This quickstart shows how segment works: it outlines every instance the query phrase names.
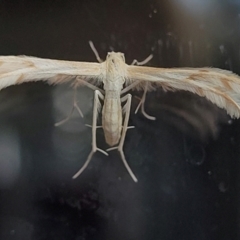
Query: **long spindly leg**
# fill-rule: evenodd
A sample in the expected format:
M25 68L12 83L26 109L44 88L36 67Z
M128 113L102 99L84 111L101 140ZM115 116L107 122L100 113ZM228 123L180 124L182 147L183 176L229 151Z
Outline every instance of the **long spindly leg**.
M97 151L98 151L106 155L108 155L108 153L97 147L96 138L97 120L98 114L98 110L100 103L100 102L99 98L104 99L104 97L100 91L96 90L94 94L94 100L93 113L92 130L92 149L86 161L82 167L80 169L72 178L74 179L78 177L86 168L90 162L94 153Z
M136 81L132 83L126 87L121 91L121 95L129 91L141 83L138 81Z
M145 103L146 98L146 94L148 89L147 84L149 83L146 83L146 86L145 86L143 95L135 111L135 115L137 113L141 105L141 110L142 114L148 119L151 120L155 120L157 119L153 116L148 115L145 111L144 103Z
M90 88L95 91L96 90L101 91L99 92L104 93L104 91L100 88L91 83L87 82L87 81L82 79L79 77L77 77L75 82L74 85L74 86L78 87L80 84L81 83L85 86L89 87Z
M123 125L122 132L119 144L117 149L120 153L122 160L127 170L134 181L136 182L138 181L136 177L129 166L127 162L123 151L123 147L126 135L126 134L128 127L129 118L130 114L131 102L131 94L128 94L120 100L124 101L127 100L127 101L124 107L126 112L125 113L124 123Z
M78 85L79 82L80 84L80 82L86 86L96 91L97 90L101 92L102 94L103 90L92 84L87 82L87 81L84 80L77 77L76 80L75 86L74 87L73 104L73 105L69 114L66 118L56 123L55 122L55 126L59 126L67 122L71 117L75 109L76 109L78 113L79 113L82 118L84 117L82 112L80 108L77 103L77 100L76 95L77 91L76 89Z
M149 83L144 83L146 84L145 86L143 95L135 111L135 115L137 113L141 105L141 110L142 114L148 119L151 120L155 120L157 119L153 116L148 115L145 111L145 107L144 106L146 98L146 94L148 90L148 86L147 84ZM128 86L124 88L121 92L121 94L123 94L127 92L138 85L139 83L140 85L140 83L136 81L137 82L134 82Z
M76 93L77 91L75 87L74 91L73 100L73 105L71 109L70 114L64 119L59 122L55 123L55 126L59 126L67 122L71 117L74 111L75 108L83 119L83 114L77 103L76 97Z
M141 111L144 116L148 119L151 120L155 120L156 118L147 114L145 111L144 105L146 97L147 89L148 91L147 84L145 88L144 87L144 92L139 104L138 105L135 111L135 115L137 113L141 105ZM146 59L140 62L138 62L135 58L133 61L131 65L144 65L150 61L153 57L153 56L151 53Z
M149 83L145 83L145 86L143 95L135 111L135 115L137 113L141 105L141 111L144 116L148 119L152 120L156 120L156 118L147 114L145 111L145 107L144 106L146 98L146 94L148 90L148 86L147 84ZM140 85L140 83L136 81L137 82L134 82L128 86L124 88L121 92L121 94L123 94L129 91L133 88L137 86L139 83Z

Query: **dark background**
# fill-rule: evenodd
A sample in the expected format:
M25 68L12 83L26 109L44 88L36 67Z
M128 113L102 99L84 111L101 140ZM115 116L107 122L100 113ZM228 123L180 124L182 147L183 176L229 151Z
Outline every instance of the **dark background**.
M139 182L134 183L125 169L117 152L111 152L109 158L96 152L90 165L78 179L72 180L72 176L83 164L91 150L91 130L84 125L91 124L93 92L85 88L79 89L78 96L79 104L85 114L83 119L75 113L69 122L58 128L54 127L54 123L64 118L71 109L73 91L69 85L57 86L49 86L43 83L29 83L4 89L0 93L0 239L35 240L76 240L101 239L128 240L132 239L145 240L231 240L239 239L239 170L240 122L229 118L226 113L204 99L186 92L164 93L161 89L148 94L146 110L158 118L154 122L144 118L141 113L134 115L134 110L138 103L137 98L133 97L132 110L129 124L136 127L128 131L124 148L126 157ZM81 61L97 61L88 44L89 39L93 41L101 57L105 58L107 52L113 50L125 53L127 63L131 63L133 59L143 60L151 53L155 56L147 65L158 67L198 67L209 66L227 69L240 75L240 1L188 0L126 0L120 1L48 0L42 1L26 0L18 1L0 0L0 55L30 55L39 57ZM98 130L97 140L100 148L107 149L102 130ZM131 93L136 97L140 93Z

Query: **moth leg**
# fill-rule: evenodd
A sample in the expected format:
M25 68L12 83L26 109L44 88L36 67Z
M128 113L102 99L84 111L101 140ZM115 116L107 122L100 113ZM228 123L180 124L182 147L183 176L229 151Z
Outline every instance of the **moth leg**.
M146 97L147 89L147 87L145 87L144 92L139 104L138 105L135 111L135 115L137 113L141 105L141 111L142 113L147 119L152 120L156 120L156 118L147 114L145 111L144 105ZM135 58L133 61L131 65L144 65L150 61L153 57L153 56L151 53L146 59L140 62L138 62Z
M147 85L144 89L144 92L142 97L135 111L135 115L137 113L141 105L141 111L142 113L147 119L152 120L156 120L156 117L148 115L145 111L144 102L145 104L147 89Z
M76 93L77 91L78 90L74 89L73 101L73 105L71 109L70 114L64 119L59 122L55 123L55 126L59 126L67 122L71 117L74 111L75 108L83 119L83 117L84 117L82 112L77 103L76 97Z
M135 111L135 115L137 113L141 105L141 111L144 116L148 119L152 120L156 120L156 118L147 114L145 111L144 105L146 97L147 91L147 85L144 89L144 92L142 98L141 98L139 103ZM139 84L140 84L140 83L136 81L137 82L134 82L128 86L124 88L121 92L121 94L122 94L129 91L130 90L135 87Z
M122 132L119 144L117 148L120 153L123 163L125 166L128 172L132 178L135 182L139 182L138 181L136 177L129 166L127 162L123 151L123 147L126 135L126 134L128 127L129 118L130 114L131 102L131 98L132 98L131 94L128 94L120 100L124 101L127 100L127 101L124 107L126 112L125 115L124 122L122 130Z
M121 91L121 94L123 94L129 91L133 88L137 86L137 85L141 83L138 81L136 81L126 87Z
M97 120L98 114L98 110L101 103L100 102L99 98L104 99L104 97L100 91L96 90L94 93L94 99L93 114L92 131L92 149L86 161L82 167L80 169L72 178L74 179L78 177L86 168L90 162L94 153L97 151L98 151L106 155L108 155L108 153L101 149L97 147L96 138Z
M101 91L99 92L104 93L104 90L103 90L99 88L93 84L90 83L85 80L82 79L78 77L77 76L74 86L77 87L81 84L77 84L81 82L82 84L83 82L83 85L88 87L95 91L96 90Z

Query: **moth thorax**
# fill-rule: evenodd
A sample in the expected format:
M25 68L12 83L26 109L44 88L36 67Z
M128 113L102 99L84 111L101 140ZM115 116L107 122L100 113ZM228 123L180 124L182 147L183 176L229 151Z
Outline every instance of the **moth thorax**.
M113 79L116 81L108 81L104 82L104 87L103 87L105 91L121 91L123 88L124 81L123 80L118 78L119 79Z
M106 61L106 74L107 78L115 78L121 76L125 77L126 75L126 67L124 54L120 53L110 52L112 53L108 53Z

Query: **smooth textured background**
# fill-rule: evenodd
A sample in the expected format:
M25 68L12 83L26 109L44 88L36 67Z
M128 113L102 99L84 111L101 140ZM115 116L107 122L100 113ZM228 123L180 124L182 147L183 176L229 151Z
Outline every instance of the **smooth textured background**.
M111 152L109 158L96 152L90 165L78 179L72 181L71 176L82 166L90 151L91 145L91 131L85 124L91 124L93 92L85 88L79 89L78 96L79 104L85 115L84 120L75 113L73 118L66 124L58 128L54 127L54 123L64 118L69 112L71 108L73 92L69 85L49 86L43 83L30 83L4 89L0 93L0 239L9 240L15 239L20 240L97 240L128 240L132 239L145 240L234 240L239 239L239 157L240 125L238 120L231 120L226 113L204 99L185 92L165 93L161 90L148 94L146 110L158 119L153 122L146 119L139 113L134 116L134 110L138 103L137 98L133 97L132 110L129 124L136 127L128 131L124 149L129 164L139 180L137 184L133 182L124 167L117 152ZM30 55L39 57L81 61L97 61L88 44L89 39L93 41L101 57L105 58L107 52L113 50L125 53L127 63L131 63L133 59L143 60L151 53L155 56L147 65L158 67L198 67L209 66L227 69L240 75L240 5L238 1L182 0L160 1L152 0L130 1L48 0L42 1L26 0L18 1L0 0L0 55ZM100 148L106 149L103 132L99 129L97 137ZM133 96L141 96L141 93L133 93Z

